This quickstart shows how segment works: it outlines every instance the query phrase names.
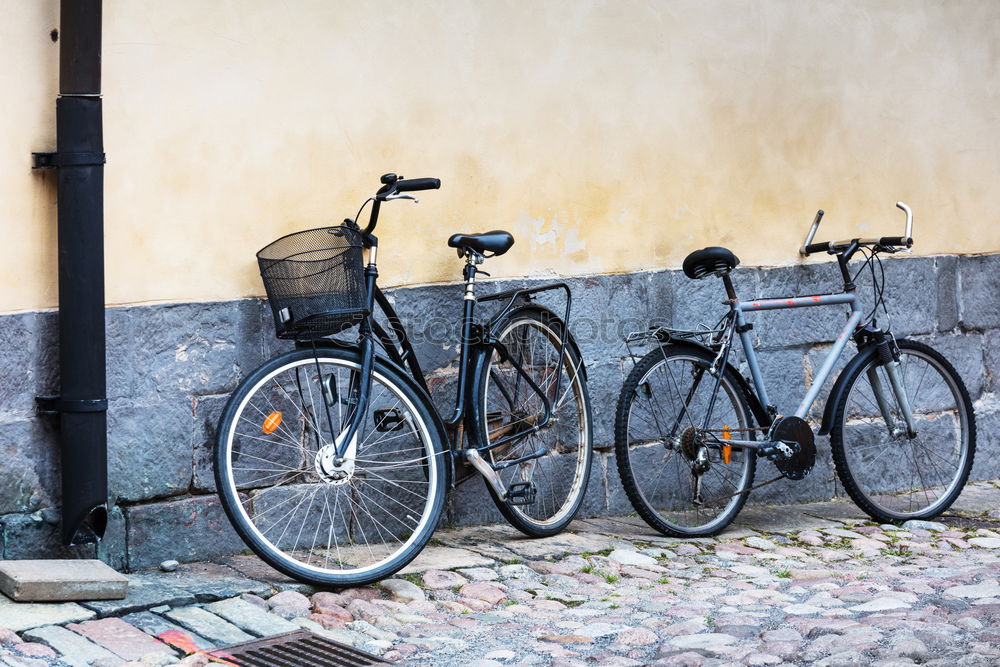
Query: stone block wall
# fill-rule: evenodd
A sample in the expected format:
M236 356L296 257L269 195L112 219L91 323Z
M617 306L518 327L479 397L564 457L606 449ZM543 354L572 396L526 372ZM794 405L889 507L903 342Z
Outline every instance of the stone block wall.
M109 527L98 554L117 568L131 570L154 566L165 559L196 560L244 550L215 498L211 457L215 425L231 389L260 362L290 346L273 338L271 314L265 302L249 299L226 302L115 307L107 309L109 428ZM959 370L975 403L979 434L974 479L1000 479L1000 441L993 426L1000 424L1000 403L997 399L1000 352L1000 255L885 259L887 314L878 313L880 326L890 321L894 333L929 343L942 351ZM94 547L63 548L58 541L60 493L58 444L55 423L34 414L34 396L58 390L56 312L0 315L0 448L7 466L0 480L0 544L3 558L93 555ZM594 413L595 459L583 515L619 514L632 512L619 481L613 453L613 419L620 386L632 363L622 340L626 333L657 323L683 327L714 323L724 312L720 280L690 281L679 270L569 278L573 296L572 328L585 358ZM771 400L783 414L793 412L845 318L842 306L755 314L753 330ZM456 284L392 289L395 306L409 329L441 413L451 413L462 288ZM740 268L732 275L740 298L837 292L840 274L833 263L777 268ZM770 503L827 499L842 492L835 479L827 437L818 437L819 464L803 482L779 481L752 493L751 502ZM456 525L503 521L478 478L452 491L444 521ZM541 281L481 282L480 294ZM858 278L861 299L871 308L870 274ZM810 415L818 423L827 394L824 390ZM773 466L761 462L758 480L772 477ZM549 305L559 312L562 305L555 299Z

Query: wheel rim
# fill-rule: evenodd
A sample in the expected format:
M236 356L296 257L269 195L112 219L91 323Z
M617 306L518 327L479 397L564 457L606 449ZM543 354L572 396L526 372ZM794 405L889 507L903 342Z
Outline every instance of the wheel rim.
M223 476L232 509L240 516L248 538L281 565L321 577L361 575L386 567L411 550L427 534L438 489L441 464L434 452L430 431L413 404L398 386L378 372L373 373L369 411L359 429L357 455L352 465L330 463L329 447L350 420L344 400L349 394L351 375L359 370L358 364L337 359L309 357L281 366L258 381L237 406L224 443ZM266 434L261 423L275 413L281 413L280 425Z
M631 398L627 420L627 449L635 490L641 497L642 504L653 512L668 527L679 532L711 532L727 523L744 499L740 492L749 487L753 452L733 447L728 465L724 461L718 447L693 445L688 441L702 426L715 379L706 372L707 362L695 356L673 355L656 363L641 377ZM749 419L733 387L723 378L709 427L713 430L748 428ZM701 499L706 502L700 507L694 504L696 476L692 472L693 466L706 464L694 460L699 452L707 453L707 470L701 476ZM734 435L739 439L751 439L751 433L745 432ZM681 407L689 396L687 412L682 412ZM701 369L701 379L696 386L696 371Z
M962 393L948 371L934 358L918 350L901 349L899 372L916 420L917 436L911 439L904 434L891 435L878 407L867 373L871 368L876 372L890 402L893 419L902 424L901 414L896 405L885 369L873 362L860 372L847 395L840 434L849 475L864 498L882 513L900 519L920 515L934 515L950 503L964 481L969 449L968 407Z
M554 396L560 341L560 335L544 323L535 320L521 319L513 322L499 334L498 338L546 394L552 405L553 424L546 428L490 451L486 454L493 465L500 465L543 448L547 451L542 457L499 470L498 474L506 487L517 482L528 482L536 485L536 501L528 505L508 505L509 509L524 520L542 528L550 527L561 523L574 513L587 480L589 424L580 372L583 360L574 360L568 349L560 368L560 396ZM526 426L540 422L544 412L541 399L518 374L510 363L499 359L496 351L489 364L483 401L483 414L487 415L487 441L492 444Z

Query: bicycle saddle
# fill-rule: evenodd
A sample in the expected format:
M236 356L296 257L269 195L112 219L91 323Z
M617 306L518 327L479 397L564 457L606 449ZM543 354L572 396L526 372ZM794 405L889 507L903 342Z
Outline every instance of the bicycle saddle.
M514 239L510 233L500 230L495 230L478 234L454 234L448 240L448 247L457 248L461 251L470 249L482 254L490 251L495 256L504 254L514 243Z
M726 274L740 264L740 260L729 250L722 247L707 247L689 254L684 261L682 267L686 276L692 279L699 279L714 275L721 276Z

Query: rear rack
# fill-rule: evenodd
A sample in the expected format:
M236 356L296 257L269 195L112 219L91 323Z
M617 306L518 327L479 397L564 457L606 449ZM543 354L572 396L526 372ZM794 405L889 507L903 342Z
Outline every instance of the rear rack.
M708 345L714 345L725 330L725 326L709 327L703 327L699 329L674 329L670 327L662 327L656 326L640 331L634 331L625 337L625 345L628 349L631 356L635 357L639 354L632 351L632 346L645 347L652 345L662 345L676 339L683 340L696 340Z
M673 339L679 339L690 340L694 339L709 340L716 337L723 332L724 327L712 328L705 327L701 329L693 330L678 329L656 326L642 331L632 332L626 336L625 341L627 345L634 343L639 344L648 344L645 342L655 338L657 343L666 343Z
M491 316L488 325L488 333L491 338L495 333L495 329L501 320L519 305L530 301L530 295L542 292L557 290L562 290L566 298L566 304L562 319L563 326L560 338L560 353L557 368L561 368L566 355L565 351L569 336L569 326L572 302L572 296L569 286L564 282L556 282L528 288L518 288L478 297L478 302L507 300L502 308ZM561 385L561 373L557 374L554 395L559 397Z
M644 351L651 347L663 345L673 340L691 340L699 342L714 349L716 348L726 327L720 322L715 328L704 326L698 329L678 329L661 326L653 326L645 330L633 332L627 335L624 342L628 352L627 356L635 362L644 355Z

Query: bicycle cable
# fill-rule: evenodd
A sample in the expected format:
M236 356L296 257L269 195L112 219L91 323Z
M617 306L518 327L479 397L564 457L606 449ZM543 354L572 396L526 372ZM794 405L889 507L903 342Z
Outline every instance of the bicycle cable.
M866 269L870 270L875 303L871 310L863 320L863 324L877 326L877 312L880 306L891 325L890 313L885 305L885 270L876 248L869 251L863 247L859 249L865 257L865 261L852 278L852 282L857 282L857 280ZM876 263L878 267L878 276L876 272ZM887 325L886 330L890 329Z
M369 197L361 206L358 211L355 217L352 221L355 225L358 225L358 220L359 220L364 209L369 203L374 201L374 197Z

